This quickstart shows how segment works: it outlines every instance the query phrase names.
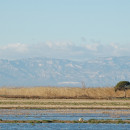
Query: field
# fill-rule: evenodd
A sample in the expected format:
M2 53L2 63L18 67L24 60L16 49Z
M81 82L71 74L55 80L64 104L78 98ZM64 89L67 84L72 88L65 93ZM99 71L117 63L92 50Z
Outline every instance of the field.
M30 109L78 109L90 109L88 108L97 109L129 109L130 107L129 96L130 98L130 90L127 91L127 98L121 98L125 95L123 91L119 91L115 92L113 88L77 88L63 87L59 88L57 87L34 87L32 88L1 88L0 91L0 108L17 109L15 108Z
M63 87L33 87L31 88L0 88L0 97L9 98L33 98L50 99L107 99L120 98L124 96L124 92L123 91L119 91L115 92L113 87L95 88L87 88ZM126 96L129 97L130 97L130 90L127 90L127 92Z
M97 127L106 129L107 128L114 129L129 128L130 122L130 89L127 93L127 97L123 99L124 95L124 91L120 91L114 92L114 88L110 87L102 88L85 88L57 87L34 87L30 88L0 88L0 115L1 119L0 120L1 128L5 129L10 128L14 129L14 128L18 129L23 128L31 129L29 128L35 129L39 128L40 129L45 128L54 129L65 128L76 129L94 128L96 129ZM82 117L82 121L78 120Z

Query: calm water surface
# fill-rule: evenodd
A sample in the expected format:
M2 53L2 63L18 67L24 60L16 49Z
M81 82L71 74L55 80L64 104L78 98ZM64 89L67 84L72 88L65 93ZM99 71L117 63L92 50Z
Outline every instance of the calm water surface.
M113 119L113 120L117 119L121 119L125 120L126 119L130 119L130 110L88 110L27 110L19 109L15 110L5 109L1 109L0 112L0 119L5 120L78 120L81 116L84 120L95 119ZM37 123L33 124L29 123L1 123L0 126L0 130L42 130L79 130L99 130L130 130L130 124L96 124L78 123L68 123L70 124L64 123Z
M130 110L99 110L77 110L73 109L69 110L38 110L32 109L34 110L28 110L18 109L14 110L8 109L1 109L0 112L0 119L5 120L78 120L81 116L84 120L95 119L121 119L123 120L130 119Z
M16 123L10 124L6 123L2 123L1 125L0 123L0 130L130 130L130 124L90 124L78 123L74 124L70 123L69 124L65 123L43 123L37 124L23 123L19 124L21 123L18 123L14 124Z

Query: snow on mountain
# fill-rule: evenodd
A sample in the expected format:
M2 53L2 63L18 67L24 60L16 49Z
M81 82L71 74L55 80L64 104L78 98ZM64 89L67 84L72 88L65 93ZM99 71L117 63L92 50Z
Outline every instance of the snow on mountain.
M34 58L15 60L5 60L1 59L0 62L0 86L81 86L81 82L84 81L87 87L106 86L114 86L118 81L125 80L130 80L130 57L105 57L103 58L93 59L85 61L74 61L62 59L41 58Z

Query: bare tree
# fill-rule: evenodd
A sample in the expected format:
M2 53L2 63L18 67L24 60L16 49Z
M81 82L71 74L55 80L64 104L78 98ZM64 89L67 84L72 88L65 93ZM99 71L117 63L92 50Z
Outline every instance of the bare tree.
M80 82L82 83L82 88L85 89L86 87L85 82L84 81Z

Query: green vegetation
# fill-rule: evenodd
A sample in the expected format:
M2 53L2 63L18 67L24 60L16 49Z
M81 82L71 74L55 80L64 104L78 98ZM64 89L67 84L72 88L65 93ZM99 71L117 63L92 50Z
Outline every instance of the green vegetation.
M103 99L85 99L32 99L18 99L12 98L14 99L5 98L1 98L0 103L0 109L33 109L89 109L87 108L96 109L130 109L130 98L114 99L109 100Z
M78 106L82 106L80 105L84 106L88 106L92 105L93 106L97 105L106 106L130 106L130 102L117 102L115 101L111 102L113 101L109 102L104 102L106 101L98 102L95 101L91 102L86 102L88 101L84 102L66 102L68 101L64 102L57 102L59 101L55 102L34 102L32 101L28 102L24 102L20 101L22 102L18 101L20 102L16 101L8 101L10 102L6 101L0 101L0 105L51 105L64 106L62 105L71 106L69 105Z
M130 108L130 103L128 99L128 101L123 99L124 100L119 99L121 100L84 100L80 99L75 101L75 99L70 100L68 99L64 100L66 99L58 99L60 100L56 99L52 101L48 99L44 100L40 100L40 102L37 98L37 100L31 100L23 99L25 100L20 99L18 100L1 100L0 103L0 109L4 108L13 109L13 108L17 109L22 108L31 109L35 108L36 109L54 109L59 108L57 109L64 108L62 109L67 108L72 108L70 109L75 108L75 109L78 108L97 108L95 109L100 108L123 108L123 106L126 110L126 108Z
M120 83L119 81L115 87L114 88L116 93L117 90L124 91L124 98L126 98L126 90L129 89L130 89L130 82L128 81L120 81Z
M90 119L89 121L88 119L88 123L113 123L120 124L129 123L130 125L130 122L128 120L124 120L120 119L114 120L109 119L103 120L105 119L98 120L94 119Z
M0 121L0 123L31 123L33 125L36 123L93 123L91 124L96 123L107 123L122 124L126 123L130 124L130 120L120 120L122 119L115 120L105 119L107 120L101 119L102 120L94 119L89 119L91 120L81 121L83 122L76 120L78 121L73 120L75 121L64 120L66 121L60 120L4 120Z

